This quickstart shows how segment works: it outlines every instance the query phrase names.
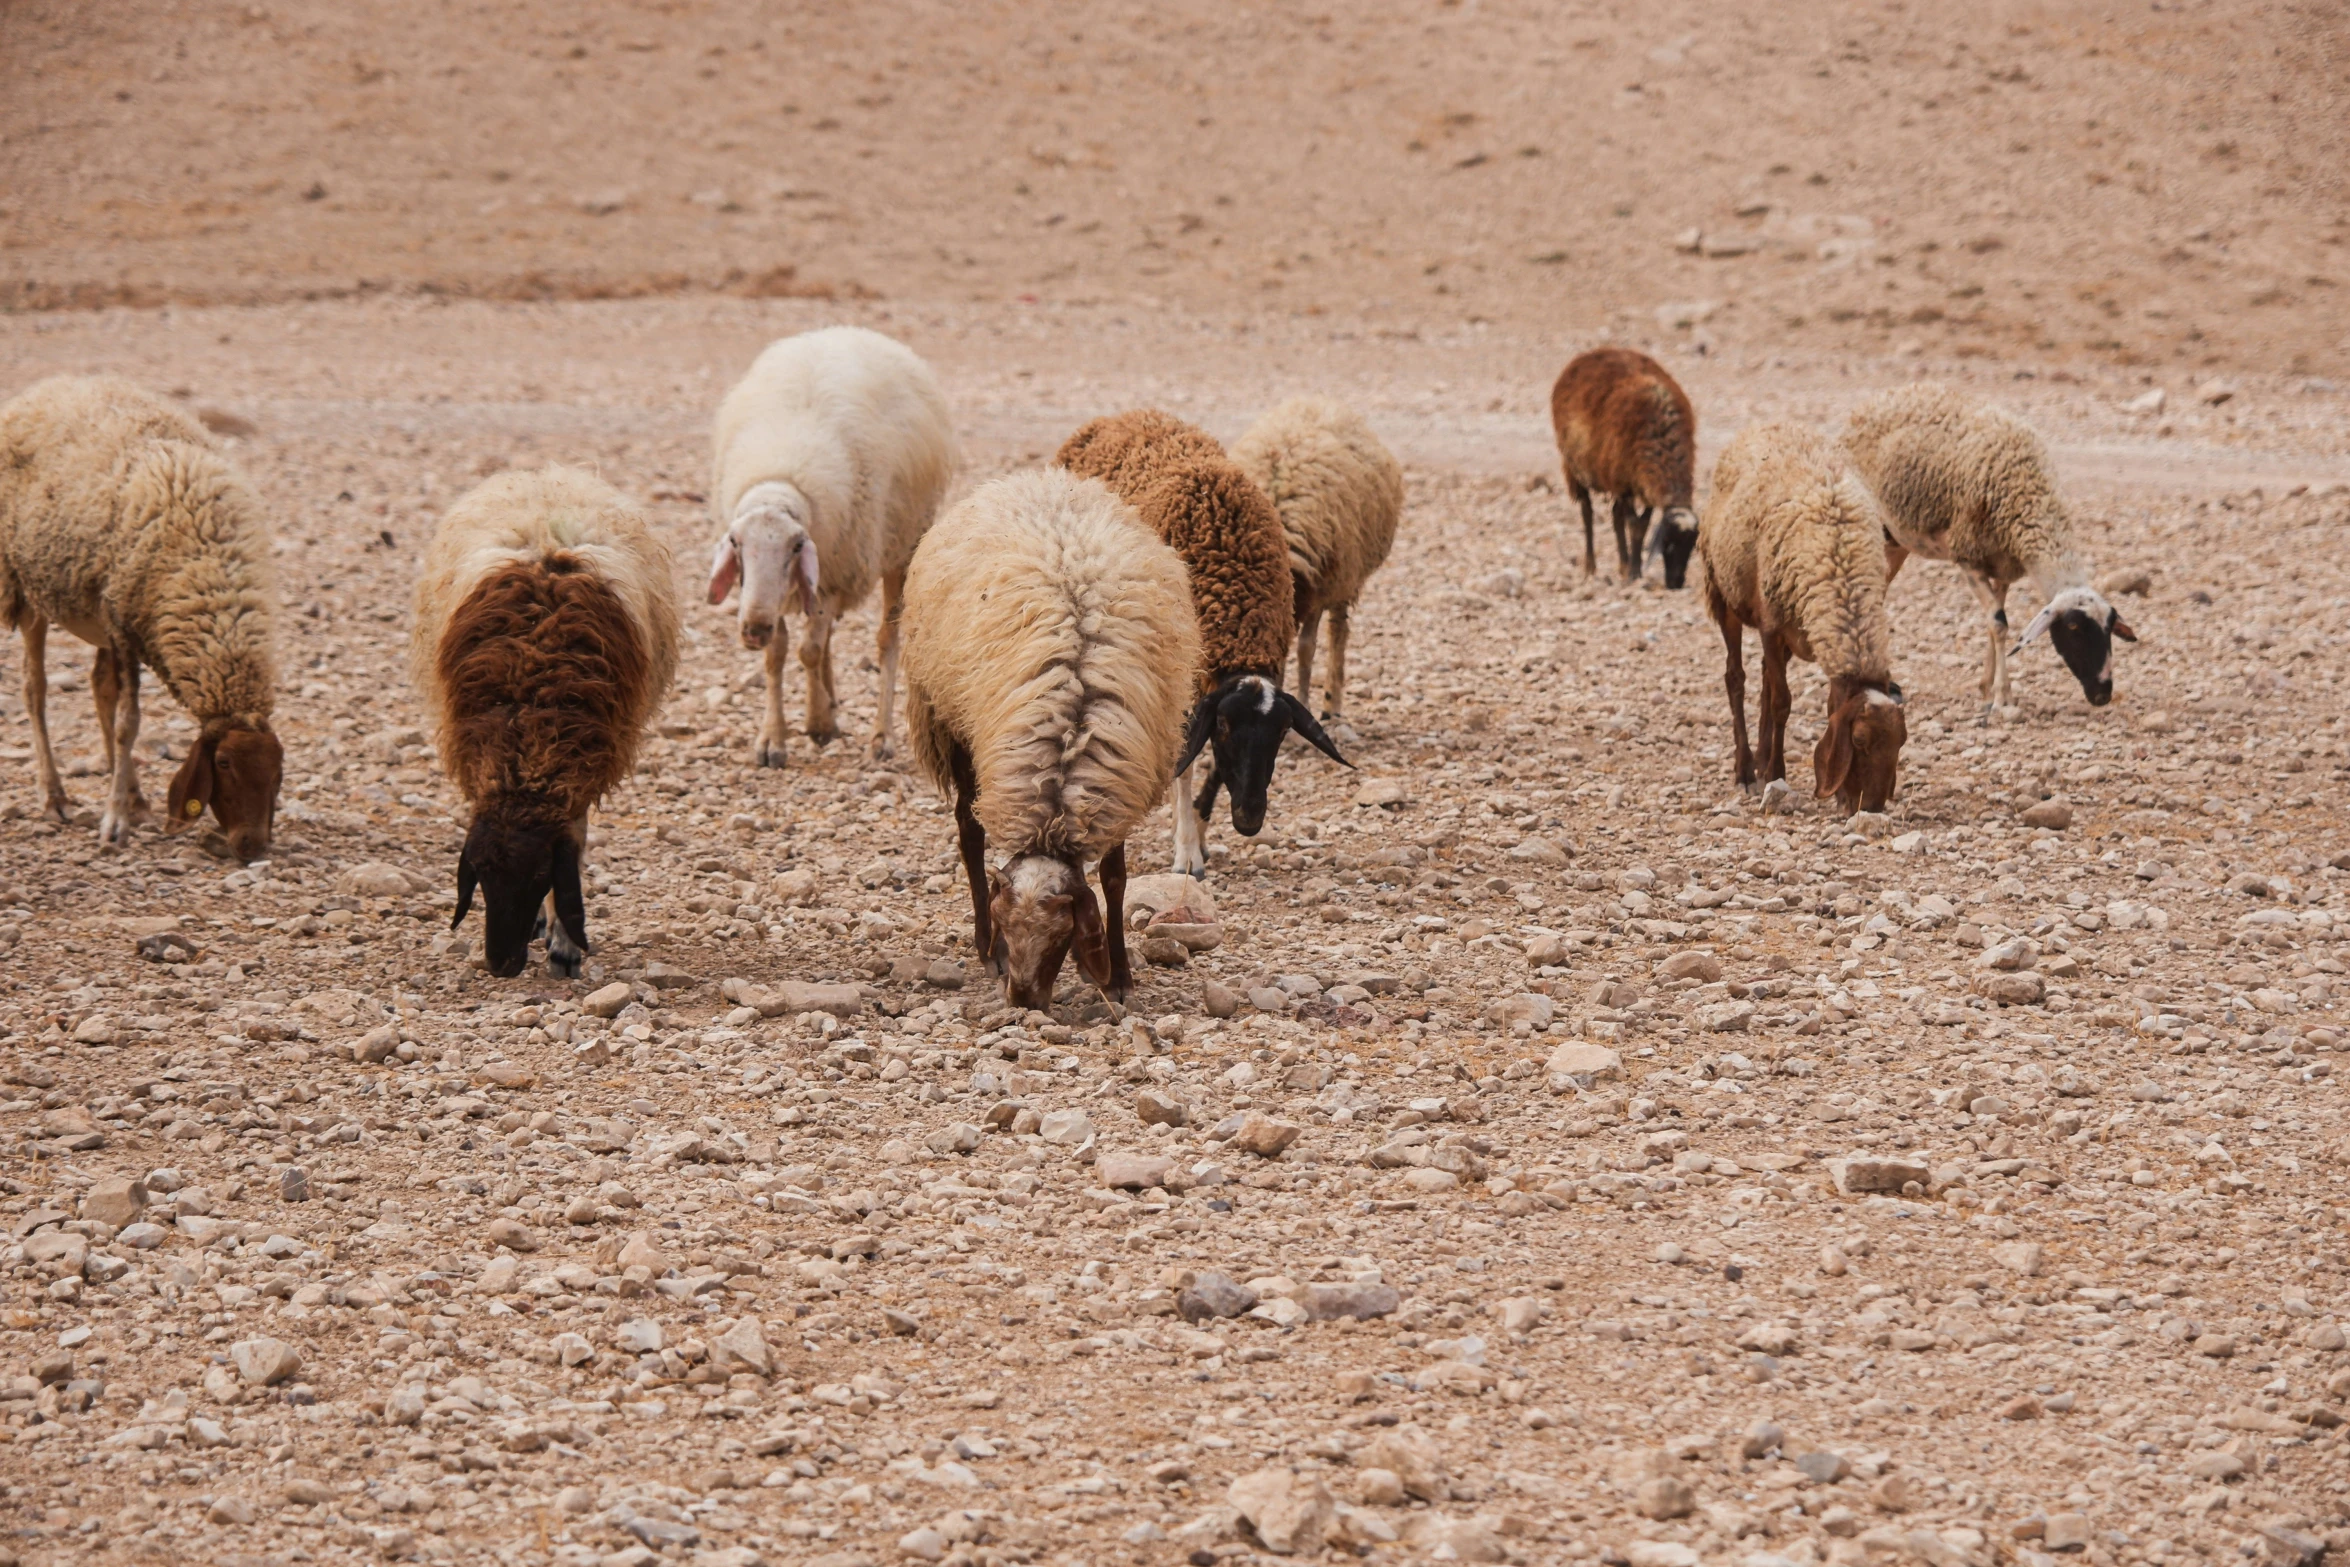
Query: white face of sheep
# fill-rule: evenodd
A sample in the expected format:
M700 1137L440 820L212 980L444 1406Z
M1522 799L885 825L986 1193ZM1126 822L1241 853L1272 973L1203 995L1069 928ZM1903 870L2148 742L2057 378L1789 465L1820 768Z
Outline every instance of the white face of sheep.
M794 491L762 496L763 485L746 496L733 521L714 549L708 601L721 605L739 579L741 590L737 627L744 647L761 650L772 641L778 619L790 607L805 615L813 613L817 601L818 569L816 550L806 526L806 501Z

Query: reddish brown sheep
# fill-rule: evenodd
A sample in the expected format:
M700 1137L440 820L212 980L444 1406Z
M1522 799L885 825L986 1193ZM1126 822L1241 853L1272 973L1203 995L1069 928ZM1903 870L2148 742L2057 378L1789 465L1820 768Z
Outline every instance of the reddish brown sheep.
M1568 487L1581 509L1585 535L1584 572L1595 573L1593 493L1607 495L1624 581L1639 580L1649 553L1662 557L1665 586L1681 589L1699 525L1692 507L1696 420L1690 400L1669 373L1649 357L1627 348L1601 348L1576 357L1561 373L1551 393L1554 430ZM1659 521L1653 546L1647 539L1652 517Z

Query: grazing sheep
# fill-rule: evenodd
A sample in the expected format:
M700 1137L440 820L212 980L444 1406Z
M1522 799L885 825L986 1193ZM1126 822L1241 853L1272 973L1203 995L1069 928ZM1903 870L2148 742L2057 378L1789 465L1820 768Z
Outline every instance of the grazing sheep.
M899 619L906 566L943 500L960 458L943 394L931 369L904 344L861 327L833 327L779 340L768 346L723 401L717 414L711 504L725 531L714 549L708 600L719 605L740 580L739 634L745 648L764 649L766 711L755 759L761 767L786 765L781 674L788 640L781 617L788 602L808 618L800 653L808 684L806 734L822 743L838 735L829 641L832 624L881 585L880 686L873 754L888 756L899 653Z
M977 489L942 518L916 551L907 580L905 649L909 734L917 764L954 805L974 911L976 947L1015 1005L1044 1010L1072 943L1082 973L1116 1003L1132 986L1124 933L1125 839L1166 793L1199 652L1199 636L1183 563L1105 485L1050 469L1012 474ZM1098 861L1107 922L1084 878L1087 860ZM991 878L986 869L986 845L991 836L1010 856Z
M1698 547L1705 562L1708 609L1725 638L1725 684L1733 715L1737 782L1747 788L1785 776L1785 730L1791 701L1785 666L1790 655L1818 663L1829 679L1827 727L1814 752L1817 796L1835 795L1843 811L1880 810L1896 790L1898 758L1907 734L1900 688L1892 682L1880 516L1865 489L1822 437L1799 425L1773 422L1742 431L1719 459ZM1749 744L1743 702L1742 632L1749 625L1760 634L1764 661L1759 768Z
M2135 642L2136 634L2096 588L2075 549L2069 519L2055 488L2045 448L2033 430L2016 416L1934 382L1921 382L1873 397L1854 411L1844 438L1845 452L1886 513L1889 582L1910 554L1954 562L1989 613L1986 661L1980 689L1987 709L2009 703L2009 659L2045 631L2093 706L2107 705L2113 694L2113 638ZM2005 598L2010 585L2028 576L2045 602L2022 636L2009 645Z
M1607 494L1624 581L1639 580L1649 556L1661 558L1667 588L1682 589L1699 522L1692 506L1697 425L1692 404L1672 376L1650 357L1626 348L1601 348L1578 356L1562 371L1551 393L1554 431L1568 487L1580 507L1585 531L1584 573L1595 573L1593 492ZM1662 510L1657 534L1649 541L1650 521Z
M1325 611L1332 618L1324 719L1341 718L1351 611L1368 577L1384 562L1393 543L1403 503L1403 475L1396 459L1354 412L1331 399L1298 396L1265 414L1234 446L1231 457L1273 501L1287 540L1297 626L1297 694L1310 705L1316 639Z
M458 862L455 928L464 921L478 883L485 901L484 956L491 973L511 978L527 964L529 944L543 929L550 972L574 977L588 948L581 886L588 811L630 773L643 733L675 675L679 618L669 552L620 493L585 472L552 465L539 471L502 473L471 490L444 514L431 543L417 587L410 649L411 677L436 719L440 762L474 812Z
M257 502L196 419L129 382L112 376L45 379L0 407L0 616L24 638L26 702L45 807L61 821L71 816L46 727L45 637L52 621L97 649L91 681L112 789L98 829L101 844L121 843L147 810L136 776L140 667L152 668L201 728L168 792L167 831L190 825L210 808L231 853L248 863L268 853L283 769L282 744L273 731L275 589L269 565L270 539Z
M1274 764L1285 734L1293 729L1333 759L1349 766L1306 706L1279 686L1295 624L1287 545L1278 516L1262 490L1234 464L1210 435L1162 411L1138 410L1094 420L1071 435L1055 462L1080 476L1102 478L1181 557L1188 574L1202 642L1196 701L1185 729L1175 815L1174 870L1205 876L1204 824L1219 788L1229 788L1234 828L1251 837L1262 828ZM1203 788L1191 795L1192 767L1202 749L1212 744L1214 760Z

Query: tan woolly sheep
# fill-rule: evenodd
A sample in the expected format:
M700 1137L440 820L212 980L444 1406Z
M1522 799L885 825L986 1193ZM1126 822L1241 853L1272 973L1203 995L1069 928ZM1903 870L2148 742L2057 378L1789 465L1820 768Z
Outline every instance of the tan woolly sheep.
M708 600L719 605L740 580L739 634L745 647L765 650L765 720L755 756L760 766L785 766L782 672L788 639L781 619L788 600L808 618L800 653L808 684L807 734L821 743L838 734L829 639L833 623L880 586L880 685L873 751L889 755L903 581L913 550L941 506L960 459L945 399L931 368L903 344L865 328L835 326L771 343L724 400L717 415L711 505L724 530L714 550Z
M2094 707L2111 702L2114 638L2135 642L2136 633L2093 585L2074 545L2070 522L2054 484L2045 447L2030 426L2004 410L1929 381L1877 395L1853 412L1844 439L1845 450L1886 514L1888 581L1911 554L1955 563L1988 612L1986 660L1980 688L1987 708L2008 704L2010 658L2044 631ZM2005 599L2009 586L2028 576L2045 602L2019 639L2009 644Z
M675 677L679 621L670 554L630 503L603 481L576 469L499 474L466 494L441 518L416 588L409 661L416 688L436 717L440 763L474 810L459 860L454 928L465 919L478 883L485 901L484 956L491 973L511 978L527 964L529 944L543 927L550 972L576 976L588 947L581 880L589 809L630 773L642 735Z
M282 744L273 732L275 588L269 567L270 539L258 503L194 418L129 382L115 377L57 377L37 384L0 407L0 618L23 635L26 700L46 809L63 821L71 817L45 720L47 628L54 622L97 649L91 680L112 788L98 831L101 843L121 843L146 809L136 778L140 667L152 668L201 729L169 789L166 825L175 831L213 810L230 851L247 863L268 853L283 765Z
M1898 758L1907 734L1900 689L1891 679L1881 516L1864 488L1821 436L1797 424L1773 423L1749 428L1734 439L1718 461L1697 547L1705 562L1707 603L1726 645L1725 685L1732 710L1738 784L1747 788L1785 777L1785 730L1791 698L1785 671L1789 656L1815 661L1829 678L1827 727L1814 752L1817 796L1835 795L1843 811L1880 810L1897 788ZM1764 661L1759 767L1749 744L1744 709L1743 628L1751 626L1760 635Z
M1261 417L1232 448L1233 461L1263 489L1279 514L1288 546L1297 628L1297 695L1310 704L1316 638L1325 612L1332 620L1323 718L1342 718L1346 660L1353 608L1369 576L1385 562L1396 535L1404 498L1403 471L1392 454L1355 412L1329 398L1293 397Z
M1115 1002L1132 986L1123 928L1126 839L1167 791L1199 653L1199 636L1183 563L1104 485L1054 469L1011 474L980 487L936 523L915 554L906 582L905 647L909 736L918 766L955 805L960 847L972 895L977 949L1017 1006L1046 1009L1063 959L1073 944L1082 973ZM1107 922L1084 878L1088 860L1098 861ZM1009 856L991 877L985 863L990 836Z

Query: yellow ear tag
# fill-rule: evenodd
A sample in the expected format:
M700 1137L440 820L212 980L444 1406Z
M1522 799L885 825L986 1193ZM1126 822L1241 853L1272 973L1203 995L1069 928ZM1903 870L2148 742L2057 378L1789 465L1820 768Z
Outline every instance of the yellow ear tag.
M196 800L186 802L186 814L189 818L193 819L201 816L205 808L203 802Z

